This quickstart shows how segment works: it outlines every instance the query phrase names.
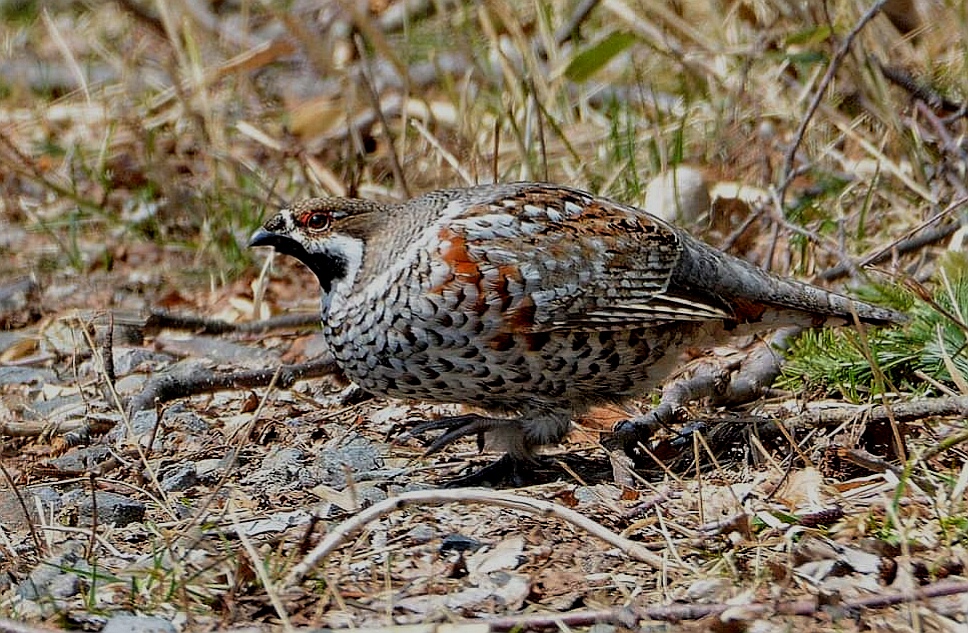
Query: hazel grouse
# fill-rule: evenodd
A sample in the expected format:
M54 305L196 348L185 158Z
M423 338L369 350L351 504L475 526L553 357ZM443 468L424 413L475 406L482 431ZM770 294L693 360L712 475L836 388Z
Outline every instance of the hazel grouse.
M564 186L525 182L440 190L397 204L338 198L311 198L279 212L251 237L250 246L268 246L298 259L316 275L322 291L322 332L339 366L359 387L378 396L470 405L488 413L463 415L422 424L411 432L444 431L427 449L433 453L462 435L485 436L508 454L499 462L460 481L468 483L490 480L495 473L515 481L540 446L557 442L568 432L572 419L595 405L621 402L647 393L675 369L683 351L749 332L792 325L812 327L860 322L879 325L902 321L900 314L793 280L780 278L698 241L682 230L636 208Z

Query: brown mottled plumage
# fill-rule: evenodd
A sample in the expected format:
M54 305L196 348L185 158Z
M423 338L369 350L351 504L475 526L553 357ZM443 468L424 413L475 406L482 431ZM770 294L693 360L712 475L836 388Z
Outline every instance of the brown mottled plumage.
M380 396L473 405L491 414L463 416L422 424L412 432L446 431L429 446L432 453L460 436L484 433L509 453L505 461L515 467L532 458L535 447L560 441L574 417L595 405L623 401L649 391L673 371L684 349L713 343L733 335L789 325L851 324L855 314L863 323L886 324L903 320L897 313L796 281L777 277L692 238L689 234L643 211L567 187L536 183L514 183L435 191L400 204L324 198L306 200L273 216L251 239L252 246L271 246L302 261L317 275L322 289L322 331L342 371L363 389Z

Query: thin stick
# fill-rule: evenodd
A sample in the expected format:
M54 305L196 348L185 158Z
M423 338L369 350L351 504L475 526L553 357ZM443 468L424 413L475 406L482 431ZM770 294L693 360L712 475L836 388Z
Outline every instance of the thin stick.
M655 554L641 544L622 537L581 514L558 504L508 493L483 489L465 488L450 490L424 490L407 492L373 505L335 527L303 560L292 569L283 582L283 590L297 585L330 554L370 523L393 512L412 505L435 506L452 503L475 503L509 508L540 516L554 516L576 526L618 548L629 557L660 570L678 566Z
M887 0L877 0L858 21L849 33L833 57L795 134L793 143L787 151L784 158L783 178L777 190L777 196L781 210L784 203L786 193L793 180L795 158L809 124L820 105L828 88L841 64L859 33L880 11Z
M565 627L586 626L597 623L616 624L628 629L638 629L642 620L678 621L695 620L719 615L736 606L721 603L713 604L674 604L670 605L574 611L560 614L533 614L492 618L484 621L490 633L520 630L553 629L562 631ZM934 598L968 593L968 581L943 581L911 591L882 593L839 603L838 607L847 611L880 608L901 604L918 602ZM803 599L773 603L753 603L742 606L747 617L765 614L815 616L825 608L817 599Z
M16 497L22 511L30 533L36 548L36 553L39 557L45 554L46 550L41 541L32 515L31 515L25 500L20 490L14 481L10 473L0 460L0 471Z
M373 109L389 141L389 154L391 166L394 176L401 189L407 198L411 198L411 192L407 183L396 149L392 130L384 113L380 98L373 83L369 59L362 37L356 37L355 43L362 62L359 74L363 86ZM406 77L405 71L401 76ZM402 111L406 111L405 106Z

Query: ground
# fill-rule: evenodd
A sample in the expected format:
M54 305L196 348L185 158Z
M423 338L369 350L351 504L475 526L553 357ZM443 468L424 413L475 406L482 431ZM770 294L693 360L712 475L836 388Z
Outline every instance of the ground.
M676 630L958 631L966 627L966 436L968 268L960 256L965 190L965 11L939 3L837 1L777 7L755 2L288 2L0 2L0 227L0 630L218 630L245 627L383 628L443 622L491 630L568 628ZM351 195L390 200L445 186L522 178L561 182L660 212L712 244L777 272L894 305L912 316L907 327L808 334L793 344L780 381L741 403L714 389L676 408L680 418L629 461L607 441L614 423L663 403L662 393L620 409L596 410L535 466L536 484L521 489L459 491L442 487L449 478L496 457L469 440L430 457L402 430L459 408L361 397L326 365L306 366L326 354L315 320L319 285L298 263L245 250L248 235L281 204L311 195ZM734 384L763 342L747 338L685 358L679 384Z

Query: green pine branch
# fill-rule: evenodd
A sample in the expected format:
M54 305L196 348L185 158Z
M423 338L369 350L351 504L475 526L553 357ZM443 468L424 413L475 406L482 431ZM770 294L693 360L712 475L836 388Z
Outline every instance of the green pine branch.
M959 385L968 385L968 292L968 256L951 252L941 260L932 286L936 289L930 298L922 298L903 288L878 286L865 289L861 298L877 303L888 304L908 314L912 321L904 325L878 329L868 328L864 334L852 328L807 331L793 345L779 385L784 388L801 390L807 387L820 387L855 401L860 401L881 390L877 385L883 384L884 388L923 392L936 388L923 375L959 391ZM880 384L875 378L874 364L887 380Z

